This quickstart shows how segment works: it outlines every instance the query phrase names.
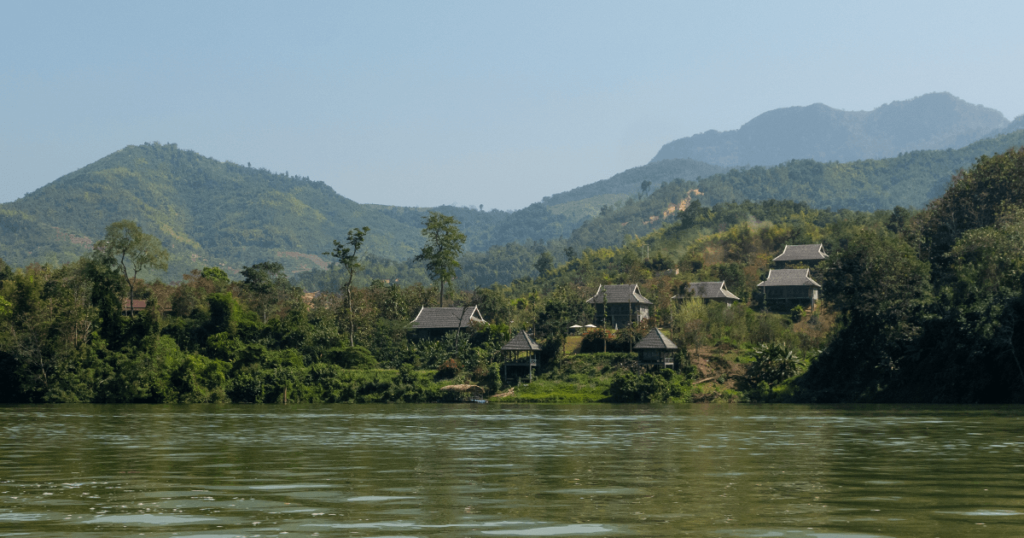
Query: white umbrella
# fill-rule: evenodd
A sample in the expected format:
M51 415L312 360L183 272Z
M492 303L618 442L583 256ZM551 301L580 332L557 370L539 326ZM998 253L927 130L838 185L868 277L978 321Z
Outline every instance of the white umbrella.
M596 328L598 327L592 324L588 324L583 327L590 328Z
M582 326L577 324L575 324L568 327L571 329L575 329L582 328Z

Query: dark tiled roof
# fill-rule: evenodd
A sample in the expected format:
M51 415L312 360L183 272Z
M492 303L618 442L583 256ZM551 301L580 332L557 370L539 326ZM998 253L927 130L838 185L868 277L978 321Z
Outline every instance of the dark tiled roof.
M673 299L683 299L689 296L704 299L725 299L738 300L738 297L726 289L725 280L714 282L694 282L687 285L687 295L681 295L673 296Z
M486 323L476 306L468 306L466 307L422 307L416 317L411 323L412 327L416 329L450 329L469 328L473 322Z
M600 286L596 294L586 302L593 304L604 304L604 295L607 294L607 304L626 304L630 303L639 304L654 304L640 294L637 284L628 284L624 285L604 285Z
M633 349L649 349L672 350L678 349L679 348L665 335L658 328L653 329L637 343L633 347Z
M829 256L823 252L823 244L818 244L796 245L786 245L782 253L772 261L783 262L791 261L795 262L802 261L814 261L823 260Z
M811 286L821 288L821 285L809 277L809 269L770 269L768 277L766 280L758 284L758 287L791 286Z
M512 338L509 342L502 346L501 350L506 351L540 351L541 347L524 331L522 331Z

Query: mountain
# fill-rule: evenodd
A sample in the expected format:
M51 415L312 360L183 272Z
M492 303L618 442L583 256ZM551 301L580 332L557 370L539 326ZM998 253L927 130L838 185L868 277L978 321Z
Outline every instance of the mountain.
M211 264L235 274L244 265L266 260L278 260L294 271L328 265L318 254L329 249L333 238L344 238L347 230L357 226L370 226L374 233L367 238L366 248L384 255L402 258L412 255L420 243L419 233L391 218L337 194L323 183L212 159L179 148L174 144L154 144L129 146L65 176L13 202L0 205L0 256L17 266L34 261L67 261L88 252L93 242L103 237L106 225L121 219L137 220L143 230L158 237L172 254L170 275L176 275Z
M647 234L672 219L674 213L686 207L685 200L700 199L705 207L724 202L748 200L794 200L820 208L872 210L903 206L920 207L941 193L953 173L972 164L977 157L1024 145L1024 130L981 140L957 150L912 151L887 159L868 159L845 163L794 160L781 165L728 170L685 158L666 160L631 169L599 182L551 196L517 212L485 211L465 207L409 208L360 204L341 195L322 182L212 159L170 144L147 144L127 147L63 177L13 202L0 205L0 257L15 268L35 262L68 262L88 252L111 222L129 218L160 239L172 254L168 274L143 276L175 279L194 268L218 265L234 276L245 265L269 260L280 261L291 274L326 267L331 259L322 255L352 227L371 227L363 253L375 259L378 278L408 278L419 270L406 263L422 246L421 218L433 209L459 218L467 238L464 272L479 283L505 282L531 274L538 255L548 249L560 260L566 247L581 249L620 245L624 238ZM642 194L639 187L645 181L651 181L650 191Z
M722 174L706 178L699 182L699 189L704 195L705 205L731 201L776 199L807 202L814 207L871 211L899 206L920 208L943 193L954 174L973 165L978 157L1004 152L1024 145L1024 129L1015 132L984 139L958 149L911 151L891 158L861 160L843 163L796 160L777 166L734 169Z
M796 160L778 166L737 169L695 180L677 179L663 183L645 196L632 196L601 209L600 213L574 229L568 238L533 244L510 243L464 254L457 284L463 288L487 287L495 283L506 284L525 277L537 276L534 263L546 250L559 263L565 263L568 248L580 253L587 249L615 247L644 236L650 245L650 233L673 229L672 223L707 223L696 226L686 225L687 233L676 233L654 246L673 245L673 251L707 233L713 233L731 225L750 220L773 220L778 217L825 209L819 216L831 218L854 218L842 210L878 211L900 206L920 208L944 192L953 174L972 165L981 155L991 155L1024 146L1024 130L982 140L956 150L930 150L909 152L889 159L864 160L847 163L821 163L810 160ZM403 283L430 282L421 263L369 260L360 281L364 286L372 279L397 279ZM316 271L296 277L309 290L336 290L344 275L336 271ZM694 211L693 201L701 202L700 210Z
M631 199L595 217L576 229L567 242L578 250L619 244L624 237L644 236L672 221L683 200L699 200L704 207L733 202L774 200L804 203L819 209L874 211L898 206L921 208L946 190L952 175L971 166L980 156L1002 153L1012 148L1024 147L1024 129L1015 132L981 140L957 150L925 150L905 153L892 158L863 160L846 163L823 163L811 160L795 160L777 166L734 169L692 182L681 180L666 183L642 200Z
M968 103L948 93L931 93L905 101L895 101L871 111L842 111L821 104L772 110L754 118L737 130L722 132L712 130L665 144L651 162L669 159L692 159L726 167L759 165L770 166L796 159L811 159L822 162L886 158L910 151L962 147L985 137L1006 132L1009 123L1002 113L982 106Z
M452 215L462 222L468 252L479 252L512 242L546 241L567 236L584 221L600 213L601 207L635 195L642 181L651 181L654 188L666 180L712 173L722 169L689 161L668 161L635 169L514 212L459 207L411 208L358 203L343 196L321 182L209 158L173 145L155 143L129 146L65 176L13 202L0 205L0 257L16 267L35 262L68 262L88 252L110 223L124 219L136 220L143 230L158 237L172 255L168 275L174 278L192 269L216 265L235 275L246 265L268 260L280 261L291 273L326 267L331 259L320 254L331 249L333 239L343 239L350 228L370 226L364 252L383 259L404 260L413 257L422 245L422 217L432 210Z
M693 180L725 172L726 168L690 159L666 159L630 169L619 173L607 179L582 186L568 191L543 198L541 203L549 208L553 213L571 216L579 222L599 214L602 207L616 204L640 193L642 183L649 180L651 190L657 189L661 184L678 179Z
M1017 117L1005 127L993 134L1005 134L1024 129L1024 114Z

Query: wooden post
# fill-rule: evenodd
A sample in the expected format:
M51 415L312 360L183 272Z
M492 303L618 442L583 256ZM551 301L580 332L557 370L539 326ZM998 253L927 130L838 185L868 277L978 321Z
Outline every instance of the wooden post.
M287 405L288 403L287 390L287 386L285 386L284 391L284 404Z

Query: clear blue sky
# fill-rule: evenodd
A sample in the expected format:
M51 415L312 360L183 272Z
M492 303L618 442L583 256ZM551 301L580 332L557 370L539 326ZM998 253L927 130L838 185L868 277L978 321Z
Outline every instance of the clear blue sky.
M844 110L869 110L885 103L941 90L1000 111L1010 119L1024 113L1023 2L588 2L575 2L103 2L4 2L0 14L0 202L9 201L125 146L150 141L173 142L204 155L319 179L358 202L424 206L450 203L510 210L649 161L664 143L710 129L733 130L765 110L820 102Z

